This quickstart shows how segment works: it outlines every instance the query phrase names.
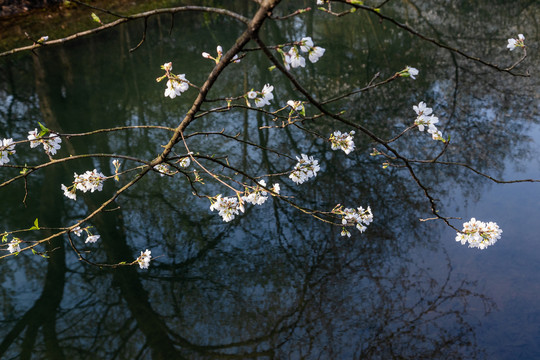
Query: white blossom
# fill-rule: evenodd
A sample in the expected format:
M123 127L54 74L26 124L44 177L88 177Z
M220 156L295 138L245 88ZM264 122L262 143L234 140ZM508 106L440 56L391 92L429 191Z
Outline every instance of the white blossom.
M287 53L288 56L285 57L286 67L289 65L293 68L301 67L305 67L305 58L301 56L296 47L291 47L291 48Z
M30 140L30 145L32 149L37 146L41 143L46 153L51 155L55 155L57 151L61 148L60 144L62 140L58 135L49 132L47 137L39 137L39 133L37 129L33 131L29 131L28 140Z
M308 52L314 45L314 44L311 37L303 37L300 42L301 43L300 50L304 52Z
M119 181L119 177L118 174L120 169L121 163L118 159L114 159L113 161L112 159L112 164L114 167L115 174L114 179L117 181Z
M402 73L401 76L410 76L412 79L416 79L416 75L420 74L419 73L419 70L413 67L410 67L408 65Z
M342 215L342 223L344 226L341 235L344 236L346 235L350 237L350 233L345 229L345 226L355 226L361 233L365 231L367 227L373 220L373 215L370 207L368 206L366 210L361 206L356 209L352 208L346 208L343 210L338 210L334 212Z
M270 100L273 100L274 98L273 92L274 88L273 86L269 84L265 84L263 88L260 92L257 92L252 90L245 95L250 99L254 99L255 106L258 107L262 107L266 105L270 105Z
M288 100L287 103L287 105L291 107L293 110L298 111L302 111L304 108L303 102L301 101Z
M76 192L76 188L75 186L67 187L63 184L61 184L61 188L64 192L64 195L70 199L75 200L76 200L76 195L75 190Z
M137 261L141 269L148 269L151 259L151 251L147 249L145 250L147 251L143 252L141 250L141 255L138 257L136 261Z
M318 160L314 160L313 156L308 157L308 156L302 153L301 158L296 157L298 161L289 177L297 184L302 184L310 178L316 176L318 171L320 170L320 166L318 164Z
M38 129L36 129L32 131L29 131L28 140L30 140L30 147L33 148L37 147L40 143L38 135L40 133L36 130Z
M262 95L268 100L272 100L274 97L272 93L272 92L274 89L274 87L273 86L269 84L265 84L261 92Z
M525 47L525 46L524 42L525 38L523 34L518 34L518 38L517 39L513 38L508 39L507 42L508 40L507 48L511 51L512 51L517 47Z
M14 154L17 152L13 149L15 148L15 144L13 144L13 140L14 139L10 138L8 139L4 139L0 141L0 166L9 162L10 161L9 156Z
M222 198L220 193L212 203L210 207L210 211L217 210L219 214L223 219L223 221L228 222L234 219L235 215L239 215L239 210L243 212L243 208L241 204L238 203L238 199L235 197L228 197Z
M429 132L432 136L433 141L434 140L438 140L445 141L443 137L442 136L442 132L436 129L430 129L432 128L428 129L428 134Z
M262 205L268 199L267 192L266 190L259 186L257 186L254 190L253 192L246 191L246 195L242 197L242 200L248 203L250 203L254 205ZM257 183L260 185L266 187L266 184L265 180L261 180Z
M319 58L323 56L325 52L325 49L321 47L317 46L313 47L312 47L308 53L308 57L309 59L312 63L316 63L319 59Z
M262 107L266 105L270 105L269 101L265 100L267 99L263 97L257 97L259 98L255 98L254 101L256 107Z
M166 85L167 87L164 94L165 97L169 97L173 99L177 96L179 96L184 92L188 90L189 88L188 82L185 77L185 74L180 74L182 75L178 75L176 78L170 79L168 80Z
M93 192L97 190L97 191L101 191L103 187L103 183L106 178L105 175L95 169L91 171L87 171L81 175L74 173L74 184L78 190L85 192L89 191Z
M55 134L50 134L48 139L43 139L43 145L45 152L51 155L55 155L57 151L61 148L60 144L61 142L61 138Z
M20 245L21 241L20 239L16 238L14 238L8 245L8 251L11 253L17 253L21 251Z
M207 52L202 52L202 57L209 59L212 59L217 65L221 59L223 55L223 49L221 45L218 45L216 48L217 53L217 57L214 58L212 55ZM231 60L231 62L235 63L239 63L241 60L238 55L239 54L235 54Z
M242 61L241 60L238 55L239 54L235 54L232 59L231 61L234 63L238 63Z
M191 161L189 157L186 157L182 158L179 162L179 166L185 168L189 166L191 162Z
M74 181L72 185L68 187L61 183L61 188L64 192L64 195L72 200L76 200L76 189L85 192L89 191L93 192L97 190L97 191L101 191L103 187L103 183L106 178L105 175L95 169L91 171L87 171L81 175L74 173Z
M422 101L417 105L419 106L413 105L413 109L419 117L420 116L426 116L431 114L432 112L432 108L427 107L425 103Z
M355 149L355 145L353 141L353 136L356 132L352 131L349 133L342 133L339 131L335 131L330 137L331 146L332 150L336 150L340 149L344 151L347 155Z
M280 185L279 183L275 183L270 189L277 194L281 193L280 192Z
M428 132L431 133L438 131L436 127L437 126L433 125L439 122L438 117L434 116L429 116L419 115L415 121L415 123L418 127L419 131L423 132L425 126L428 126Z
M86 243L95 243L100 237L100 235L90 235L92 236L88 236L85 242Z
M456 235L456 241L461 242L461 244L469 243L469 247L474 248L484 249L493 244L499 239L501 238L502 231L496 223L492 222L484 223L486 222L478 221L472 217L470 221L463 224L463 230Z
M325 49L321 47L317 46L315 46L311 37L304 37L300 42L300 47L301 51L306 52L308 52L308 57L311 62L314 63L318 61L320 57L324 56Z
M83 229L80 228L80 226L77 226L71 230L76 236L80 237L82 233Z
M172 69L172 62L168 62L168 63L163 64L162 67L165 71L170 72Z
M436 125L439 121L437 116L432 115L432 108L427 107L423 101L418 104L419 105L414 105L413 108L417 115L417 117L414 122L414 123L422 133L427 125L428 129L427 132L432 135L433 140L445 141L443 137L441 132L437 129Z

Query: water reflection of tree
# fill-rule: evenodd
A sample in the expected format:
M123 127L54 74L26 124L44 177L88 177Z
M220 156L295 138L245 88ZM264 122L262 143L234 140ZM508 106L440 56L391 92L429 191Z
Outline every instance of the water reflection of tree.
M252 209L236 226L224 226L208 214L206 201L184 206L191 193L183 180L158 181L158 176L147 180L126 197L119 211L101 215L93 222L103 239L103 248L92 250L91 259L118 262L133 258L134 249L147 244L167 255L145 276L130 268L106 273L68 261L71 275L67 288L66 304L56 313L63 283L57 283L54 299L45 306L53 312L43 330L57 329L58 341L72 357L94 356L129 358L155 356L202 358L265 356L270 357L389 358L477 358L479 348L474 340L472 319L467 314L469 303L482 302L489 310L492 304L474 291L474 283L453 278L450 263L434 271L419 261L412 250L417 246L437 245L430 228L419 228L416 221L425 211L425 205L413 182L397 170L377 171L379 163L368 161L354 168L336 153L322 162L327 171L308 190L297 191L296 187L286 185L287 193L307 197L306 203L330 207L340 202L379 204L376 216L384 221L371 227L369 237L339 240L325 225L315 224L275 202L271 210ZM163 62L142 48L142 55L123 69L121 85L106 91L98 76L80 76L91 69L81 69L71 57L60 58L68 73L49 74L44 83L55 84L49 95L40 94L41 103L51 100L51 117L60 121L58 129L78 131L71 121L86 108L88 127L107 127L105 112L116 112L119 122L146 123L158 116L171 117L178 109L157 106L158 96L134 80L139 68L137 62ZM465 139L465 148L457 147L451 155L462 155L480 170L487 166L478 146L468 152L472 140L493 143L494 135L481 133L483 120L494 121L473 112L480 106L490 108L501 98L486 99L473 72L450 90L458 89L459 98L443 90L443 98L460 103L454 131ZM361 100L342 104L352 116L365 121L380 133L390 135L396 122L409 118L411 96L398 87L386 87L361 96ZM113 151L132 150L135 142L141 156L153 154L159 142L138 140L152 135L143 131L99 139L101 148ZM523 137L519 123L530 118L517 115L510 127L497 117L497 151L489 155L499 163ZM328 144L316 143L291 130L287 141L275 144L275 136L249 137L253 141L301 151L309 147L311 154L328 154ZM270 153L238 151L233 145L229 158L250 170L276 172ZM425 171L424 178L444 192L446 184L462 181L463 187L475 189L473 176L439 167ZM365 82L374 71L357 73L345 71L346 77L331 83L330 77L313 84L323 96L328 90ZM203 123L229 126L237 118L244 118L243 128L269 123L240 114L211 117ZM52 266L61 267L65 255L58 249L49 261L46 278L63 276L63 272L54 272ZM357 45L353 32L326 25L318 27ZM96 57L95 67L102 53L97 42L86 42L87 53ZM136 103L118 104L115 100L120 93L127 97L132 92L138 93ZM68 96L82 92L88 95L70 104L62 99L62 83ZM333 124L317 123L311 128L327 135L333 128ZM72 141L76 151L90 151L95 144ZM381 99L392 99L395 106L380 109L374 105ZM363 155L370 150L370 142L361 140L356 144ZM528 108L516 96L509 100L526 114ZM27 314L31 330L45 323ZM101 76L118 78L118 67L111 67ZM427 154L432 150L422 148L423 138L413 143L414 148ZM33 352L49 356L39 344ZM44 192L57 193L53 185L44 187ZM248 74L266 83L266 75ZM6 350L13 338L8 336L3 343ZM213 145L218 150L224 145L218 139ZM87 198L86 205L90 210L96 205ZM57 61L43 54L40 61ZM44 306L39 298L32 309ZM320 193L330 194L322 204ZM100 167L106 170L108 163L101 160ZM451 107L441 100L440 109ZM381 61L393 68L385 56ZM86 161L80 168L94 166ZM283 99L294 94L277 94ZM122 29L122 36L128 37L127 29ZM19 337L18 344L29 344ZM45 281L43 295L49 291ZM208 49L216 44L208 40Z

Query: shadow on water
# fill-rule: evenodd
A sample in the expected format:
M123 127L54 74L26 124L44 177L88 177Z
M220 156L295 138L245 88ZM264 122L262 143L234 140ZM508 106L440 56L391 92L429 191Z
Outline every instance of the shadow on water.
M330 210L339 202L348 207L372 205L375 220L365 233L341 238L340 231L298 212L284 203L271 198L265 206L248 208L243 216L227 224L209 210L209 201L194 197L189 182L181 177L148 176L92 221L92 232L102 237L95 245L73 238L78 248L91 262L132 262L141 250L150 249L155 258L147 272L133 266L107 270L79 262L66 239L55 239L46 245L50 258L24 254L0 262L2 317L0 358L105 359L323 358L336 359L477 359L501 350L485 346L479 329L498 304L479 284L486 279L466 268L444 244L454 240L439 223L417 221L429 215L429 205L419 188L399 166L381 170L381 159L368 156L374 145L366 138L356 136L356 151L349 156L331 151L328 143L291 127L258 131L259 127L277 125L271 119L239 109L202 118L189 131L221 131L233 135L241 131L243 138L261 145L256 151L218 137L193 137L189 145L208 154L226 154L229 161L248 173L267 174L288 171L294 164L265 149L270 146L293 156L306 152L320 159L322 170L315 180L298 187L285 178L277 178L283 192L306 206ZM420 68L422 76L364 93L333 105L387 139L414 121L413 105L424 99L441 118L441 130L452 137L452 145L443 160L466 162L496 177L508 175L507 163L518 168L529 161L534 140L528 130L538 124L538 78L518 79L492 72L410 36L362 12L338 20L319 13L266 25L265 40L272 45L309 34L328 50L321 62L298 70L299 79L320 99L365 85L379 71L384 79L408 65ZM163 98L163 84L154 83L162 63L169 61L193 83L200 84L213 64L199 55L221 44L227 50L243 28L228 19L193 14L176 16L173 31L169 36L170 16L150 19L146 44L132 54L128 51L144 25L136 22L95 36L0 63L0 136L22 138L40 122L63 134L122 125L177 125L196 93L192 89L173 101ZM440 4L429 10L427 1L388 4L388 13L437 38L499 62L510 61L503 44L516 31L501 33L499 24L513 28L505 10L524 18L519 32L539 33L533 17L540 11L531 1L519 1L517 5L479 1L473 13L455 4ZM121 184L106 183L103 192L83 195L75 202L61 196L60 184L72 181L72 174L95 168L109 175L113 170L108 157L68 162L29 177L27 207L21 202L26 190L21 182L1 190L1 221L4 229L25 228L35 217L49 229L72 224L112 195ZM144 159L154 158L168 138L168 132L144 129L80 138L65 138L61 155L91 153L133 154ZM439 166L418 167L418 176L438 194L447 216L482 198L488 183L463 168ZM270 82L276 87L275 104L299 97L280 75L266 71L269 65L261 54L250 52L242 62L226 72L208 97L239 95ZM424 134L413 132L397 147L408 156L425 159L440 151ZM325 136L336 130L333 121L319 119L302 125ZM30 163L44 160L44 154L17 147L17 154ZM197 189L212 196L227 191L208 180ZM521 354L539 355L538 346L530 344ZM246 1L238 12L253 13L255 5ZM538 58L532 58L530 68L538 64Z

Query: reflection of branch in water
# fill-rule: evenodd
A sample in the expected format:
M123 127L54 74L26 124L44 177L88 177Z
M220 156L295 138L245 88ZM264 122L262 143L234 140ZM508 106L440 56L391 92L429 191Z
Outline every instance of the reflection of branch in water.
M40 297L35 301L33 306L24 313L4 336L3 340L0 344L0 357L10 354L9 350L23 332L25 333L21 346L20 358L30 358L36 343L38 336L39 329L42 329L46 348L50 355L60 359L64 358L63 351L59 343L58 334L56 330L58 311L59 306L63 296L64 290L66 268L65 259L65 250L62 238L56 238L47 244L47 250L55 248L55 251L51 251L47 263L45 279ZM5 332L9 325L7 322L2 325Z
M402 29L423 40L431 43L437 46L451 51L460 55L469 60L471 60L499 71L508 73L514 76L526 77L530 77L530 73L516 73L512 72L515 66L516 66L524 60L526 56L526 51L523 57L514 64L509 67L505 68L499 66L486 61L480 58L472 56L458 49L445 44L437 40L424 35L405 24L399 22L393 18L383 14L374 8L362 5L355 4L348 0L334 0L336 1L346 3L357 9L361 9L372 13L382 19L390 22Z
M121 24L138 19L163 14L175 14L181 12L189 12L193 11L198 12L210 12L232 17L246 24L250 21L241 15L229 10L202 6L182 6L182 7L162 9L158 9L125 17L91 30L84 31L71 35L61 39L51 40L43 44L38 43L33 45L14 49L0 53L0 57L6 56L12 54L25 51L33 50L44 45L51 45L62 44L86 36L97 33L110 28L113 28Z

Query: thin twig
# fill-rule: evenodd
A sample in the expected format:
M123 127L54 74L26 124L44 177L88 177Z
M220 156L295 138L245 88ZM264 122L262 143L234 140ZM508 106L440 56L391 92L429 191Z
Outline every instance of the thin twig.
M142 39L140 41L137 45L136 47L130 49L129 51L130 53L135 51L136 50L142 45L146 38L147 27L148 17L145 17L144 20L144 27Z
M361 9L372 13L381 19L389 22L421 39L431 43L437 46L448 50L458 54L470 60L477 62L501 72L506 72L514 76L526 77L530 77L530 74L526 73L515 73L510 70L514 67L508 68L503 68L497 65L488 62L480 58L468 54L458 49L442 43L437 40L424 35L405 24L399 22L393 18L382 14L378 9L353 3L349 0L335 0L335 1L348 4L357 9Z
M53 45L62 44L70 41L76 39L100 32L117 26L124 23L138 19L161 14L171 14L194 11L199 12L209 12L229 16L246 24L249 24L249 19L239 14L229 10L202 6L182 6L182 7L158 9L132 15L128 17L122 18L96 28L80 32L60 39L46 41L46 45ZM13 49L0 53L0 57L6 56L16 53L35 49L44 45L39 43L29 46L21 47Z

